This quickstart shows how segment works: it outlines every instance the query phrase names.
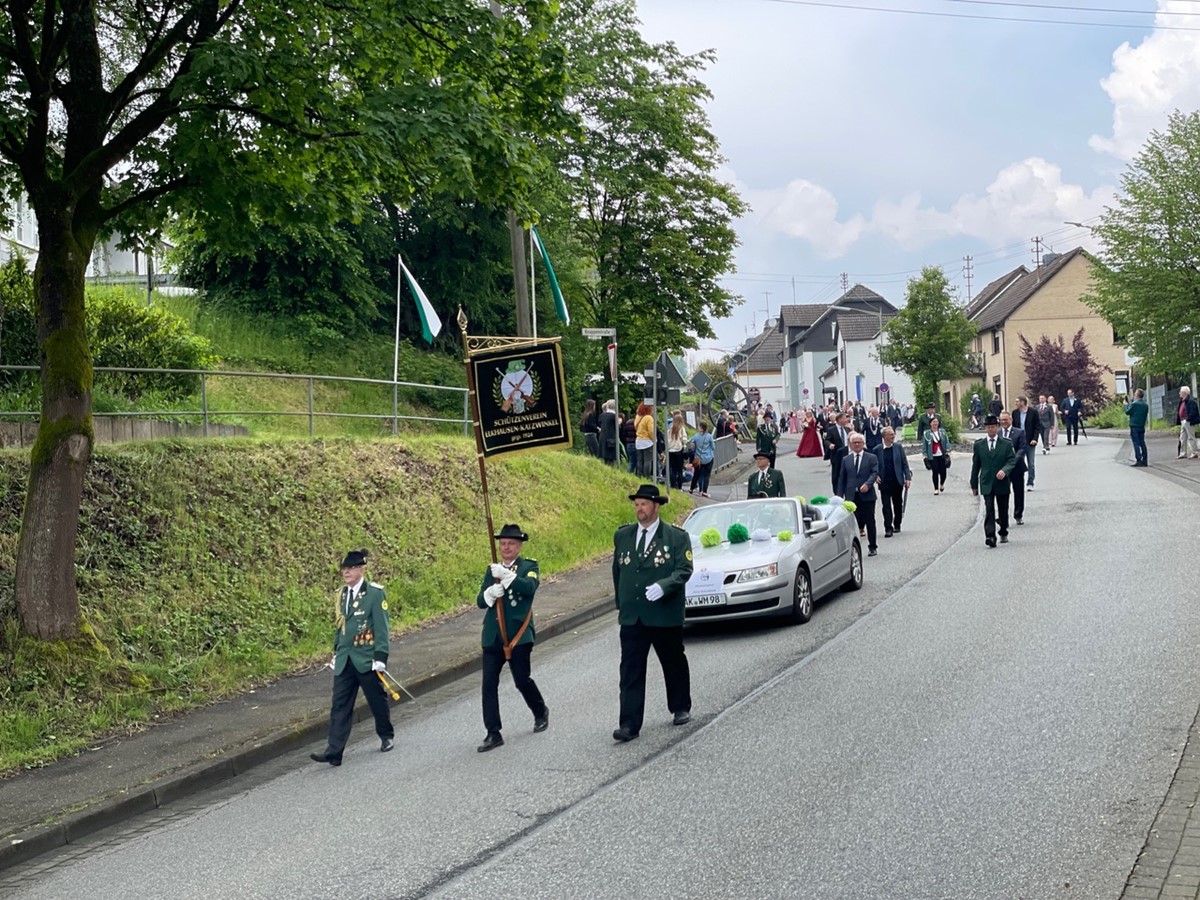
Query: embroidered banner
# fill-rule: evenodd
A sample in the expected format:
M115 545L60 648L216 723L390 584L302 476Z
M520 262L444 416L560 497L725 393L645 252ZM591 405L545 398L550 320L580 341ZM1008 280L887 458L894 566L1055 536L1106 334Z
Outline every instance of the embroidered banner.
M556 343L472 351L469 358L475 389L476 412L482 438L482 452L485 457L511 452L547 449L572 445L572 437L566 398L564 373L560 346Z

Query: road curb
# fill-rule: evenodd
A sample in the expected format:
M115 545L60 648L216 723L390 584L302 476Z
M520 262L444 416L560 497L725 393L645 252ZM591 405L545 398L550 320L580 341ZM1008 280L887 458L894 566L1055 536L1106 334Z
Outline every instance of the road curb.
M100 798L86 808L67 814L57 821L36 826L8 837L0 847L0 872L27 862L42 854L78 841L89 834L121 823L232 779L324 736L328 726L328 708L323 706L291 724L243 748L227 748L225 756L207 759L147 784L133 787L119 795ZM538 642L545 641L571 631L615 609L612 596L595 600L574 610L538 623ZM416 698L481 670L481 655L474 653L405 685ZM364 701L355 709L354 722L371 717ZM406 697L392 706L413 702Z

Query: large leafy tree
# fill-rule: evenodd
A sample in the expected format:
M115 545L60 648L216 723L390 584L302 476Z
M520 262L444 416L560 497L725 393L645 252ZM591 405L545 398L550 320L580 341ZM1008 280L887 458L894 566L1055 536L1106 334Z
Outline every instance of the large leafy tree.
M0 8L0 177L9 196L23 189L38 223L39 253L34 275L42 402L17 553L15 600L25 630L45 638L67 637L77 630L78 608L73 564L80 499L92 445L92 363L85 328L84 276L96 239L112 228L143 234L159 226L170 211L209 222L210 238L250 253L261 226L285 224L301 206L312 221L348 215L385 192L397 203L429 177L469 190L485 176L502 203L520 194L533 154L519 124L553 115L543 104L561 70L555 45L544 41L553 18L552 0L527 0L499 20L483 5L451 0L354 0L296 8L278 0L162 0L7 0Z
M1098 411L1110 400L1104 374L1112 370L1096 361L1084 340L1084 329L1080 328L1073 338L1069 349L1061 334L1053 341L1043 334L1035 345L1020 334L1020 356L1026 370L1025 392L1033 396L1041 394L1052 395L1059 401L1065 398L1067 389L1072 389L1083 404L1085 410Z
M1122 191L1114 206L1107 208L1095 230L1103 246L1102 265L1093 268L1094 294L1086 300L1124 337L1132 353L1141 358L1140 369L1159 372L1194 371L1200 366L1200 111L1187 114L1176 111L1170 116L1165 131L1155 131L1122 176Z
M945 274L937 267L923 267L921 274L908 282L904 308L885 325L886 341L879 349L878 357L886 365L903 371L911 378L918 407L929 402L937 402L939 380L959 378L964 374L969 345L976 333L976 327L953 301Z
M564 8L559 21L572 84L568 107L581 118L582 133L558 147L556 155L578 213L574 225L578 242L596 276L584 286L582 302L572 308L584 325L616 326L622 368L640 368L664 349L675 353L696 346L696 337L713 338L711 321L728 315L739 300L719 283L721 276L733 270L732 257L737 241L732 222L747 209L734 188L717 177L722 158L703 107L711 93L700 79L713 54L683 55L673 43L651 44L641 37L632 0L582 0Z

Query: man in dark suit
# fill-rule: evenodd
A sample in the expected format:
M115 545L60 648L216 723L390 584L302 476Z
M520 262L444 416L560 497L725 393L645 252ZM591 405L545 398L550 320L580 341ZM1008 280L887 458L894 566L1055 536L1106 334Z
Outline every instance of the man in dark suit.
M686 724L691 718L690 674L683 643L686 585L693 572L691 541L686 531L660 520L659 507L669 501L654 484L643 484L630 498L633 502L638 523L621 526L615 531L612 570L621 642L619 727L613 732L613 740L627 742L637 738L644 718L646 667L649 650L653 647L662 666L668 702L675 726Z
M976 441L974 446L970 482L973 495L978 496L982 491L985 501L985 543L990 548L996 547L997 518L999 522L999 539L1001 543L1008 543L1008 516L1010 488L1010 477L1016 465L1015 453L1011 442L999 437L999 420L990 414L985 420L986 437Z
M825 433L825 442L826 458L830 461L831 469L831 491L836 494L838 490L838 485L842 462L848 451L848 440L850 432L849 423L849 414L839 411L832 425L827 426Z
M875 556L877 552L877 532L875 516L876 498L876 486L879 481L879 461L877 455L865 450L865 438L861 433L851 433L849 451L842 464L836 495L851 501L857 506L854 515L861 531L865 528L868 541L868 556Z
M748 483L747 496L751 498L758 497L784 497L786 493L783 474L778 470L770 468L770 453L760 450L753 455L758 467L757 471L750 476Z
M880 417L878 408L873 406L868 409L868 415L863 427L863 433L866 440L866 449L872 452L882 443L882 431L886 424Z
M992 399L989 401L987 409L988 414L998 417L1003 410L1003 403L998 395L994 395Z
M1027 443L1025 450L1025 467L1027 474L1027 485L1031 490L1034 486L1036 451L1039 440L1043 437L1040 432L1040 419L1037 411L1030 406L1026 397L1022 395L1017 397L1017 404L1012 413L1014 427L1020 428L1024 433Z
M1025 454L1027 440L1022 429L1012 426L1012 414L1006 411L1000 414L999 419L1000 424L998 433L1000 437L1008 440L1013 444L1016 463L1012 473L1011 483L1013 520L1018 525L1023 524L1025 505Z
M1073 389L1068 389L1067 394L1060 406L1060 411L1063 421L1067 439L1067 445L1078 445L1079 429L1082 413L1082 403L1074 394Z
M925 407L925 411L920 417L917 425L916 440L919 442L923 440L924 433L927 430L932 419L936 417L936 405L932 403L927 403Z
M903 492L911 485L912 473L903 447L895 441L895 430L890 426L883 429L882 442L874 451L879 461L880 482L879 491L881 496L885 538L893 537L893 533L900 533L904 511L903 502Z

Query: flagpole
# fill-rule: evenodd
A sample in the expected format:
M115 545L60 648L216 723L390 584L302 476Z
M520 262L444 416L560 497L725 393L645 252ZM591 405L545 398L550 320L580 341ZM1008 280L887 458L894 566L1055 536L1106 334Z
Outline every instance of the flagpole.
M394 349L393 382L393 412L392 433L394 437L398 432L398 350L400 330L400 308L402 292L402 284L403 276L401 258L398 253L397 258L397 279Z
M529 254L530 276L530 295L531 301L532 335L534 340L537 341L537 318L536 295L535 272L536 266L534 254L534 239L532 225L529 231L529 241L530 247Z

